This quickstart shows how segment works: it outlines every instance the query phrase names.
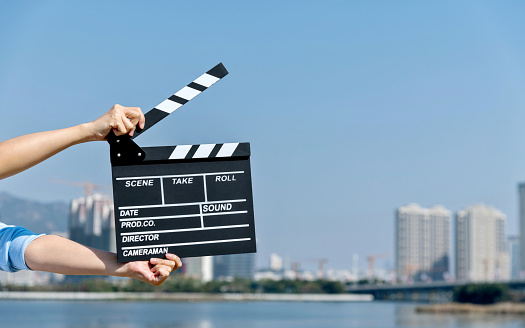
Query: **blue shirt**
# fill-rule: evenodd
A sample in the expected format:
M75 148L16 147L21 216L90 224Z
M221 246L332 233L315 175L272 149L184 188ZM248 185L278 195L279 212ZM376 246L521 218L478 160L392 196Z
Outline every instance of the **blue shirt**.
M18 226L7 225L0 222L0 271L16 272L20 270L30 270L26 265L24 257L25 250L29 243L43 234L36 234L22 227Z

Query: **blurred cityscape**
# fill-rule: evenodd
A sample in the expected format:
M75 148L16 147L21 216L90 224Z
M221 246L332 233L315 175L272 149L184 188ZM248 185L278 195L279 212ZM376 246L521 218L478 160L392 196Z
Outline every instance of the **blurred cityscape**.
M475 204L468 206L454 214L444 206L438 205L426 208L414 203L401 206L396 209L392 218L395 224L393 248L381 254L366 254L367 267L360 267L359 254L353 254L350 269L331 269L327 258L313 258L290 261L281 254L271 254L267 260L267 266L256 269L256 254L244 254L183 259L184 264L179 274L206 282L214 280L232 280L236 278L256 280L301 280L305 281L324 280L339 281L344 283L404 285L443 282L451 283L508 281L525 278L525 243L522 239L525 235L525 183L519 183L518 188L519 209L521 236L507 236L506 231L506 216L499 209L483 204ZM79 183L85 190L85 196L71 200L68 210L68 220L67 231L51 233L61 235L88 246L115 252L114 210L111 197L95 192L96 186L89 183ZM56 274L28 271L23 271L13 274L0 271L0 284L35 286L69 281L73 282L87 277L68 277ZM376 260L393 258L396 264L390 268L376 268ZM317 269L306 270L302 266L306 264Z

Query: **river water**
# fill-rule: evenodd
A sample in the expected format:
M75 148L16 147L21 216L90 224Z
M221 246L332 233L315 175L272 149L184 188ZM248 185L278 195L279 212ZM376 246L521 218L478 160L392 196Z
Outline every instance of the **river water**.
M331 328L350 327L369 328L428 327L492 327L496 328L525 327L525 316L455 315L418 314L414 311L416 304L384 302L345 303L313 302L156 302L112 301L25 301L1 300L0 305L0 327L79 328L133 328L152 327L165 328L169 327L186 328L233 328L262 327L266 328L311 327Z

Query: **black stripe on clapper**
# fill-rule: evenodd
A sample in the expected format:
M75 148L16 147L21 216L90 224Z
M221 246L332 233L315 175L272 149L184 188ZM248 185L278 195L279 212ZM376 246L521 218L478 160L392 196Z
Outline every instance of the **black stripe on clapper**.
M197 90L202 92L206 90L208 88L206 87L194 82L191 82L191 83L187 85L189 87Z
M227 75L228 73L228 72L222 63L217 64L214 68L210 69L207 73L220 79Z
M176 102L182 105L186 104L189 100L179 97L175 95L173 95L168 98L168 99L172 101Z
M210 153L208 157L211 158L217 157L216 156L220 150L223 144L216 144Z
M232 152L232 157L249 156L250 156L250 143L246 143L248 142L244 143L240 143L233 153Z
M137 128L133 136L131 137L132 139L138 136L144 131L148 129L152 126L160 121L164 118L170 114L155 108L154 108L153 109L146 113L145 116L145 125L144 129Z
M200 146L201 145L192 145L192 146L188 152L185 157L185 159L189 159L193 158L194 155Z
M173 152L176 147L174 146L166 146L162 147L146 147L142 148L146 153L147 156L146 161L161 161L168 160L170 156Z

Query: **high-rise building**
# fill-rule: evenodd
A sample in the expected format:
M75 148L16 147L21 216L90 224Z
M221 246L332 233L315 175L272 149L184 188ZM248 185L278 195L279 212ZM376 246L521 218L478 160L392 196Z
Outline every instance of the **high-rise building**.
M518 190L519 212L520 239L519 266L519 276L524 278L525 274L525 183L518 183Z
M72 200L69 218L69 235L70 239L84 245L104 250L116 252L113 202L110 197L99 194L94 194Z
M444 280L449 270L450 244L450 230L451 212L440 205L429 208L423 208L416 204L408 204L397 209L396 214L396 269L397 277L403 281L422 280Z
M248 279L252 279L255 274L255 253L247 253L243 254L223 255L213 257L213 278L216 279L245 278Z
M506 245L506 218L504 214L497 209L481 204L472 206L460 211L456 215L456 279L459 281L486 281L505 280L509 278L509 266L508 255Z
M510 279L519 279L520 277L519 259L520 251L520 236L509 236L507 239L507 247L510 264Z
M183 261L182 272L184 276L193 278L198 279L204 282L212 281L213 277L213 257L209 256L205 257L199 257L185 258L181 261Z
M270 253L270 270L277 272L282 272L284 267L283 264L283 258L277 254L276 253L272 253L271 255Z

